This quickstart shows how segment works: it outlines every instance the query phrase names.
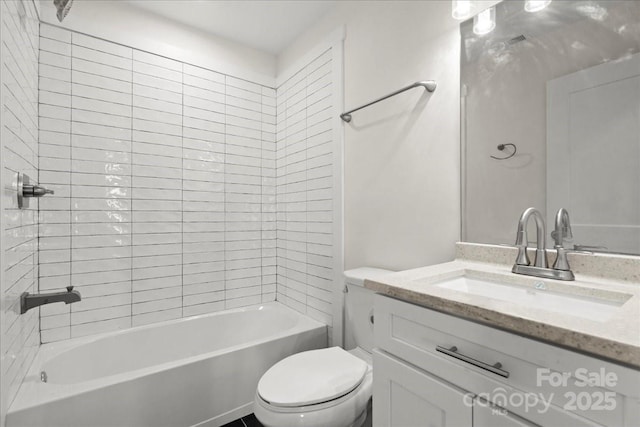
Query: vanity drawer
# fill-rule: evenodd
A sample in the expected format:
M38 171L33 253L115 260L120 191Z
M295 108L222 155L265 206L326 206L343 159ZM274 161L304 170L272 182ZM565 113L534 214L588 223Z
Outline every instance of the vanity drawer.
M640 377L639 371L594 358L419 306L380 295L375 296L375 346L426 371L541 425L548 421L550 412L567 425L609 425L614 426L639 425ZM581 386L576 381L576 372L580 368L578 375L597 373L614 374L617 380L600 387ZM530 406L520 402L520 397L530 399ZM552 402L546 411L545 402ZM567 377L566 383L562 384L563 375ZM538 400L534 406L533 394Z

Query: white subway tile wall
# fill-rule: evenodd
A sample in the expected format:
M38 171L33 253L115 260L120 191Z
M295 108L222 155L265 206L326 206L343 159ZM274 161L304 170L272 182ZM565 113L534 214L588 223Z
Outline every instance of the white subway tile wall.
M40 34L40 182L56 191L55 196L42 199L40 207L40 289L44 291L75 285L82 295L82 301L71 305L54 304L41 308L41 342L49 342L209 312L276 300L276 90L257 84L73 32L42 24Z
M188 273L188 265L183 265L182 244L188 241L188 228L183 223L183 211L188 210L186 199L188 184L183 186L183 152L182 148L183 128L183 79L181 63L127 48L126 55L133 54L133 70L132 100L131 204L129 208L131 217L132 255L130 266L123 263L123 268L131 268L132 293L131 297L133 326L182 317L183 295L183 272Z
M15 173L20 172L28 174L34 182L38 180L38 61L39 27L37 14L33 1L1 1L0 5L1 27L1 87L2 103L0 156L2 164L2 225L2 240L3 261L0 267L3 271L0 288L2 303L0 327L2 382L0 391L1 401L0 419L3 417L36 353L40 341L38 323L38 309L32 310L21 316L19 298L22 292L36 292L38 272L37 237L37 222L38 202L32 199L28 209L18 210Z
M333 265L334 226L333 221L333 172L334 154L332 113L334 104L332 53L330 48L309 63L277 89L277 148L276 152L277 234L277 299L288 306L308 315L332 327Z

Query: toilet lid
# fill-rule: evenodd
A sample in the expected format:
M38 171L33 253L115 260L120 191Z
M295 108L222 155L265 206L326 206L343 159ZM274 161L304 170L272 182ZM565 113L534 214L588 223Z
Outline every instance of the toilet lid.
M326 349L307 351L290 356L277 363L264 374L259 382L257 391L261 398L275 406L288 407L296 407L310 405L324 402L337 398L350 392L362 382L368 367L367 363L339 347L332 347Z

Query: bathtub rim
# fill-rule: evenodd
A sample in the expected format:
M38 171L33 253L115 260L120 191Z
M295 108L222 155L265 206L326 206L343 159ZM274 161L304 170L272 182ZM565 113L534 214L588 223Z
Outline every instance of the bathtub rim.
M59 400L68 398L115 384L134 380L144 376L198 362L213 357L217 355L239 350L273 340L287 337L305 331L323 328L328 326L277 301L258 304L176 319L83 337L79 337L68 340L40 345L14 400L9 407L7 414L29 409L42 404L52 403ZM160 328L165 325L180 323L202 318L214 317L230 313L260 310L261 306L276 310L283 310L297 319L296 323L290 328L264 337L221 349L146 367L75 383L44 383L39 379L44 363L76 347L91 343L101 339L130 332L154 328Z

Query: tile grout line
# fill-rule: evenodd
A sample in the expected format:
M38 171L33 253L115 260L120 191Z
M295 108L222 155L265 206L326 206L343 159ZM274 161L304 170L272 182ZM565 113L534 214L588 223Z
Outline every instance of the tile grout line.
M276 163L275 167L276 181L276 214L280 211L281 205L280 199L281 183L282 178L280 174L280 167L279 162L283 162L280 155L284 152L281 146L281 118L282 112L280 107L279 98L281 95L281 86L276 89L276 139ZM285 221L277 219L276 228L276 300L279 300L282 293L281 278L282 270L281 266L282 258L278 253L281 245L279 234L280 226L284 227ZM285 302L283 297L282 303L284 304Z
M182 92L181 97L181 166L182 164L181 173L181 189L180 193L181 199L181 318L184 317L184 281L185 283L184 274L184 219L184 190L185 192L184 177L185 162L184 155L184 63L181 62L181 88Z
M305 127L304 150L305 168L304 166L305 198L305 218L304 222L305 234L305 315L309 310L309 286L308 282L309 272L309 234L308 230L309 204L309 191L308 168L308 131L309 127L308 120L308 92L309 64L307 64L304 69L305 74L304 81L304 105Z
M34 258L37 269L36 284L34 292L40 293L40 237L41 233L40 226L40 222L41 203L38 202L36 229L37 233L36 240L36 245L37 259ZM38 133L36 141L37 181L41 186L42 185L40 173L40 139L39 135L40 123L40 91L38 86L37 91L37 102L36 106L37 110L37 129ZM38 23L38 36L37 69L36 73L39 81L40 59L40 23ZM42 339L41 335L42 327L42 320L41 309L38 309L38 335L40 344L42 344ZM4 248L0 246L0 250L4 250ZM0 230L3 234L5 230Z
M223 171L222 177L223 183L223 193L222 197L223 201L223 222L224 226L223 233L223 270L224 274L223 281L223 303L224 309L228 309L227 288L227 220L227 161L228 148L227 143L227 77L225 74L224 79L224 127L224 134L223 132L224 139L223 146L224 144Z
M130 313L129 326L133 328L133 313L134 303L133 299L134 279L133 254L135 230L135 224L133 203L134 183L134 174L133 149L134 143L133 138L134 106L134 66L133 49L131 49L131 85L130 89L131 93L130 132L129 160L130 166L129 174L130 178L129 187L130 191L129 198L130 203L129 207L130 211L130 239L129 243L130 269L130 299L129 303L130 307Z
M264 95L261 94L261 114L260 118L261 128L261 150L260 185L260 228L261 232L260 239L260 267L261 265L260 273L260 302L264 303L264 264L265 260L264 237L265 232L264 217L265 205L264 182L265 177L264 174L264 166L265 160L264 149L265 145L264 140L264 119L263 115L264 107ZM262 85L261 87L261 93L262 91Z
M69 277L70 285L74 284L73 271L73 244L74 240L73 231L73 176L71 173L71 166L73 163L73 111L74 98L73 93L73 60L74 56L73 41L73 33L71 33L69 38L70 42L69 43L70 63L69 68L70 91L69 140L69 237ZM69 339L72 338L72 305L69 303Z

